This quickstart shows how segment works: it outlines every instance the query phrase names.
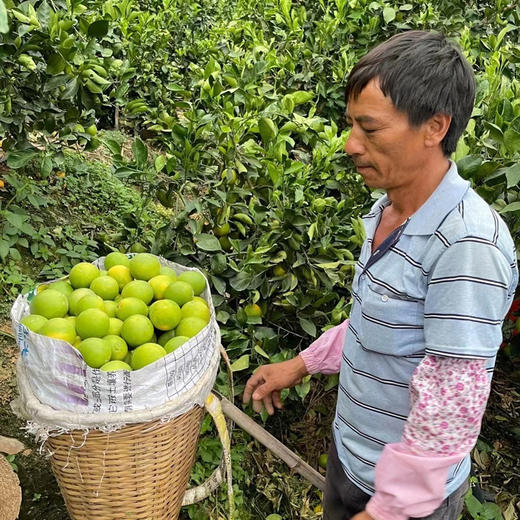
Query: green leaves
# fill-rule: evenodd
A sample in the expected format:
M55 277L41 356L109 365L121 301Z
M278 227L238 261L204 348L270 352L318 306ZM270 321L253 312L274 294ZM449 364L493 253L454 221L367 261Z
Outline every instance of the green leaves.
M105 36L108 32L109 28L109 20L98 20L88 25L87 35L90 37L94 37L100 39Z
M5 0L0 0L0 33L5 34L9 32L8 17L6 7L4 1Z
M195 243L198 248L204 251L211 251L209 252L217 251L221 251L222 249L218 239L213 235L205 233L202 233L194 235L193 239Z
M385 7L383 10L383 17L386 24L388 24L394 20L395 20L396 16L396 10L391 7Z
M7 163L8 167L15 169L23 168L25 166L37 155L37 151L30 149L25 150L21 150L9 152L7 159Z
M520 117L516 117L509 125L504 133L504 143L506 147L511 153L520 152Z

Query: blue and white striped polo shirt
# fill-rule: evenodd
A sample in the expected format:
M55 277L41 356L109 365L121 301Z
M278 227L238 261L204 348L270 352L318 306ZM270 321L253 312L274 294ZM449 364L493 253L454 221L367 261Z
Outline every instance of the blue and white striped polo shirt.
M374 469L385 444L399 442L410 410L409 382L415 369L426 354L464 358L486 359L491 377L498 347L502 340L501 325L511 303L518 280L517 264L513 241L504 222L470 187L458 174L455 163L451 167L436 190L409 220L397 242L376 262L366 268L371 256L372 241L383 210L390 202L386 195L378 200L363 220L367 237L362 248L352 287L353 303L349 326L344 345L334 429L339 458L349 479L369 495L374 493ZM446 486L446 496L460 486L469 473L470 461L469 456L451 468Z

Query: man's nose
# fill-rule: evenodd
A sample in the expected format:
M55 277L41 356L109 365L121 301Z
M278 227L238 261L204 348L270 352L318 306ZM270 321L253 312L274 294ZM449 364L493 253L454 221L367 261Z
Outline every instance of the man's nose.
M365 149L361 139L360 138L358 132L353 128L352 128L348 137L346 141L344 149L347 154L351 156L357 155L361 155L364 153Z

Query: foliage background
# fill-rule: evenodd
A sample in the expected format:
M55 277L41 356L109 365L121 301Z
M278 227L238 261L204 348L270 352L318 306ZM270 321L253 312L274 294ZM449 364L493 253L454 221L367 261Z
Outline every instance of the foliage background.
M518 78L520 6L502 1L472 1L262 0L121 0L39 0L29 1L0 0L0 136L3 153L0 165L0 285L9 301L39 280L58 276L80 259L91 259L113 250L151 250L177 262L203 267L211 282L225 346L233 362L238 392L256 365L290 358L325 330L349 316L352 266L364 236L359 218L380 193L367 191L342 149L345 141L343 85L350 67L374 45L403 29L441 30L458 42L477 73L478 95L472 118L454 156L463 177L507 220L518 247L520 240L520 165L520 91ZM334 393L335 378L320 378L312 383L308 380L283 396L291 403L285 417L298 426L303 409L312 416L309 427L322 433L316 449L323 451ZM267 504L247 508L251 498L238 505L240 518L259 518L277 508L289 518L295 517L295 500L309 500L309 516L320 498L300 489L296 499L268 479L261 486ZM504 330L507 340L501 356L508 377L517 370L519 346L510 321ZM198 466L193 479L202 478L220 451L209 439L202 444L205 465ZM301 451L297 435L271 418L266 425ZM191 519L219 515L218 500L207 509L190 508ZM237 501L254 484L237 468ZM474 503L473 518L495 518L491 505L482 513ZM245 306L258 303L263 316L247 316ZM481 453L493 453L493 439L482 439ZM515 491L503 499L503 515L515 501ZM519 414L507 408L513 431ZM508 489L518 488L518 479L511 475ZM219 388L225 392L224 378L219 378ZM306 452L308 459L320 453Z

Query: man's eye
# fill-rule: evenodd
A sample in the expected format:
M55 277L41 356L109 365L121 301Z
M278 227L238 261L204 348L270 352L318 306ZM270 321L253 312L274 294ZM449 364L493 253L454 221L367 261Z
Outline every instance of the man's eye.
M371 134L376 132L376 129L363 129L366 134Z

